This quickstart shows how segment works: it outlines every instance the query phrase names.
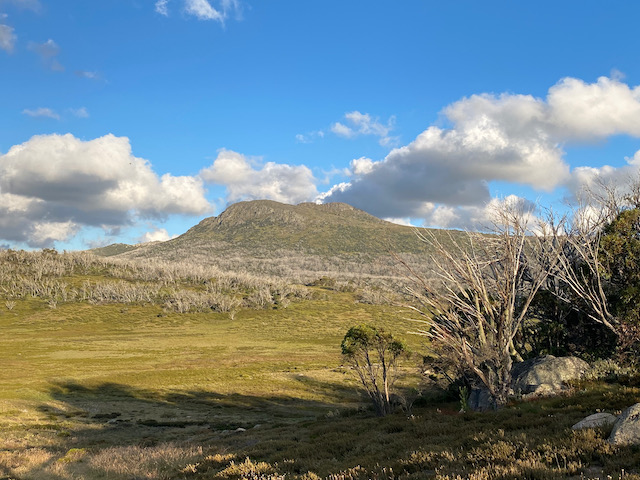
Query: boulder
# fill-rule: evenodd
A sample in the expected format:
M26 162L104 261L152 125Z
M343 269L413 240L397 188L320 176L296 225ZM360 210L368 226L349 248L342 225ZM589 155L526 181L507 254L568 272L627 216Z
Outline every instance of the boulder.
M589 364L583 360L576 357L556 357L552 355L545 356L531 359L515 364L512 370L512 387L514 392L523 394L550 395L557 393L565 388L566 382L580 378L589 368Z
M603 413L598 413L588 416L579 422L572 426L572 430L578 430L590 428L607 428L613 426L617 419L615 415L608 413L601 412Z
M484 388L473 388L469 394L468 403L469 407L474 411L486 411L491 409L495 409L495 403L488 389Z
M608 439L609 443L617 445L635 445L640 444L640 403L636 403L636 404L628 408L619 416L614 425L611 433Z

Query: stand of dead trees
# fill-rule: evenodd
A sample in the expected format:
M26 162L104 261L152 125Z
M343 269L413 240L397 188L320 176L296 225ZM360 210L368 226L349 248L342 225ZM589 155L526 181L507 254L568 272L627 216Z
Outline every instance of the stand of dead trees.
M496 406L506 404L510 391L513 360L522 360L516 348L516 341L533 299L549 274L548 262L554 263L547 236L543 231L534 236L523 211L518 204L506 205L494 212L494 230L492 234L469 233L464 245L450 238L450 244L445 246L432 235L424 234L421 239L432 244L435 252L430 260L434 268L432 281L428 281L418 274L413 275L417 287L410 291L422 304L413 309L422 316L422 326L417 332L430 338L436 355L443 363L442 368L455 371L466 378L473 388L487 389Z
M421 303L412 309L420 315L421 327L415 332L430 338L433 353L441 368L466 379L472 388L486 389L496 406L505 405L511 393L513 362L522 360L523 355L535 353L523 338L523 325L533 317L532 303L543 293L565 307L562 312L573 312L610 332L617 340L619 351L633 351L640 342L640 178L623 188L601 183L581 197L582 202L573 214L560 218L548 215L543 219L537 219L517 202L504 201L493 213L493 229L488 233L468 233L464 242L456 241L452 236L446 246L429 232L421 234L422 240L431 244L435 253L429 259L433 268L430 278L416 273L405 263L415 286L409 291ZM534 318L535 323L559 321L553 318Z

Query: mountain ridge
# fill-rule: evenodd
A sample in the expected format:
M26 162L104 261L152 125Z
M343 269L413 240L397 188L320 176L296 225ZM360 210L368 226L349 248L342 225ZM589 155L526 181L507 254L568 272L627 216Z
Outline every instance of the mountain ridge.
M168 241L133 246L114 245L92 250L94 254L136 261L188 262L192 264L215 266L224 271L283 277L304 281L325 276L344 279L365 277L371 279L392 278L396 280L407 275L406 268L399 267L398 256L419 269L428 263L434 248L419 238L417 227L398 225L378 218L344 203L315 204L309 203L290 205L268 200L257 200L234 203L218 216L205 218L181 235ZM463 232L428 229L444 244L450 244L452 236L455 242Z
M266 250L291 250L301 253L327 255L364 254L381 255L391 251L416 253L424 250L415 233L415 227L401 226L378 218L345 203L331 203L325 204L305 203L290 205L268 200L255 200L232 204L219 215L206 218L176 238L163 242L136 245L116 244L92 250L96 255L134 257L147 256L184 247L188 244L208 247L221 252L235 250L264 254Z

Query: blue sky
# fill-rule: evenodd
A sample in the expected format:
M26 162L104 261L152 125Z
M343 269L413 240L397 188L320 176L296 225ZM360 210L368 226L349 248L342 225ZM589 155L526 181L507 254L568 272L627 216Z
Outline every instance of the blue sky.
M514 196L555 206L598 177L617 182L640 167L640 101L637 22L640 6L637 2L571 1L423 1L155 0L0 0L0 246L73 249L119 242L131 243L173 237L236 201L266 198L291 203L306 201L344 201L385 219L452 228L472 228L486 220L487 206Z

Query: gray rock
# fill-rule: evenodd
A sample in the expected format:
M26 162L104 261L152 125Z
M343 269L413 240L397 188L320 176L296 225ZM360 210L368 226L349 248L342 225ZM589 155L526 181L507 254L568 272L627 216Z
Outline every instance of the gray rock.
M565 384L557 383L552 384L546 383L541 383L543 384L529 386L533 390L523 396L524 399L552 396L556 395L566 389Z
M603 413L598 413L588 416L579 422L572 426L572 430L578 430L590 428L607 428L613 426L617 419L615 415L608 413L601 412Z
M484 411L495 408L495 403L488 389L484 388L475 388L470 391L468 402L470 408L474 411Z
M539 393L547 395L557 393L563 389L565 382L580 378L589 368L589 364L583 360L576 357L555 357L551 355L544 356L524 361L513 366L512 373L513 381L512 386L513 390L522 394L527 394L538 391L541 386L545 385Z
M609 443L617 445L627 445L631 444L635 445L640 444L640 403L636 403L636 404L628 408L619 416L614 425L611 433L608 439Z

